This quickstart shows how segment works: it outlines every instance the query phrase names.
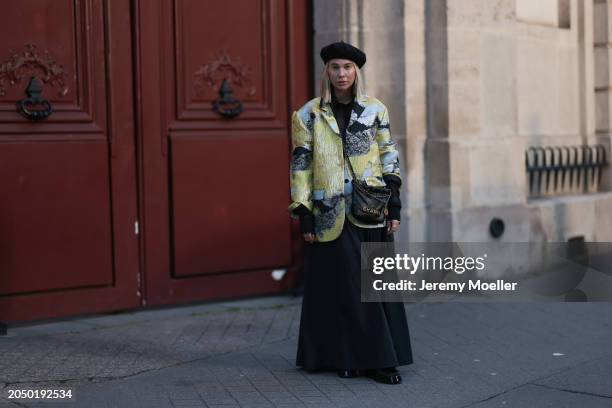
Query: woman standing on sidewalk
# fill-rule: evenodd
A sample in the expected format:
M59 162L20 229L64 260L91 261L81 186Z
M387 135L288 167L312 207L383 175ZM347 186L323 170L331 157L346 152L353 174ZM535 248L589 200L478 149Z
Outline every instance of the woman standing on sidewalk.
M363 94L360 70L367 56L360 50L345 42L337 42L322 48L321 54L325 67L322 76L320 97L311 100L292 115L291 204L289 208L293 216L299 216L302 235L305 241L304 290L296 364L308 370L336 369L339 376L346 378L366 375L382 383L399 384L402 378L394 367L412 363L412 354L405 312L403 303L369 303L360 301L360 243L393 241L393 233L399 229L401 204L398 191L401 185L398 153L390 136L388 112L384 104L377 99ZM351 214L352 174L372 186L386 186L392 190L386 221L375 224L361 222Z

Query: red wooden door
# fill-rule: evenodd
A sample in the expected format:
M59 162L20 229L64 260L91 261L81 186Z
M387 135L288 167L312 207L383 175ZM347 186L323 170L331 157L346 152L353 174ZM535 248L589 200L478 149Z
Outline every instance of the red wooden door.
M139 305L138 284L138 241L134 231L137 217L136 171L134 141L129 0L20 0L2 8L0 23L4 35L0 37L0 293L0 320L13 321L126 308ZM25 98L24 91L32 75L42 80L42 94L53 106L54 112L45 120L35 123L16 112L16 102Z
M292 239L292 227L286 209L289 202L288 170L289 156L289 112L308 99L308 18L307 1L245 0L227 2L194 0L140 0L137 4L139 47L138 66L141 101L139 107L143 170L142 186L145 284L148 304L158 304L265 293L287 289L292 285L295 243ZM214 111L213 105L225 78L234 97L243 105L239 116L228 118ZM280 281L271 276L275 269L290 269Z

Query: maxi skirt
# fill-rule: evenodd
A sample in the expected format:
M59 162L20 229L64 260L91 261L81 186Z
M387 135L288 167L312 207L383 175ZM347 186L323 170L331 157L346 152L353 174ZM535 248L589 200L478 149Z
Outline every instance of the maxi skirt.
M411 345L404 304L399 302L361 302L360 297L360 242L378 242L393 241L393 235L386 233L386 228L361 228L354 225L346 217L340 238L330 242L305 244L304 275L304 287L296 364L307 370L365 369L391 367L411 364L413 360Z

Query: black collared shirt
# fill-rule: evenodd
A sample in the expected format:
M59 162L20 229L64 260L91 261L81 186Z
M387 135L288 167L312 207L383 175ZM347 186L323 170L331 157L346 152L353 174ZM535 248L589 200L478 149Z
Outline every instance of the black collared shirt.
M348 126L353 106L354 100L351 101L345 104L340 102L336 99L334 94L332 92L332 97L331 108L339 128L343 141L345 140L346 130Z

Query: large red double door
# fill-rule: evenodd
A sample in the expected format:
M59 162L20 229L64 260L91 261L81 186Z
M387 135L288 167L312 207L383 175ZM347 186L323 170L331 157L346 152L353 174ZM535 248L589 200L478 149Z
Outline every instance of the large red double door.
M0 16L4 34L0 43L0 321L15 321L266 293L286 290L293 285L296 244L286 210L288 200L289 112L308 97L308 13L306 1L247 0L230 2L192 0L14 0Z

